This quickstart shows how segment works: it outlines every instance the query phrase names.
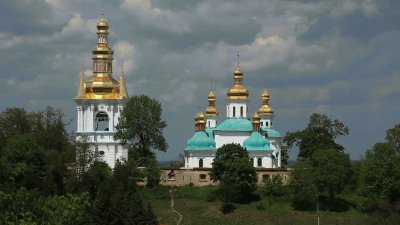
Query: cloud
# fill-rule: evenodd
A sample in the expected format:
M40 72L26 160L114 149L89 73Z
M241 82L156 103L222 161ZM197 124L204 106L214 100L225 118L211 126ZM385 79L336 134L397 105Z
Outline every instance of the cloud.
M124 72L128 73L133 70L135 66L135 46L129 42L127 41L118 41L113 47L115 54L114 66L115 65L122 66L123 64Z
M170 10L164 10L157 7L153 7L150 0L124 0L121 5L121 9L138 16L135 18L141 18L144 23L161 28L167 30L180 31L180 32L189 30L188 24L172 11Z

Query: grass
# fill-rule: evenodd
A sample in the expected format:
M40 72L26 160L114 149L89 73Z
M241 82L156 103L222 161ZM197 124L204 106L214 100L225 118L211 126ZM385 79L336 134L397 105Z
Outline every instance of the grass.
M179 187L160 187L149 189L145 188L139 189L143 200L151 203L155 212L159 219L161 224L169 225L176 224L177 217L170 208L170 197L169 190L172 189L175 197L175 209L184 215L181 225L207 225L211 224L226 225L238 225L242 224L247 225L292 225L294 224L303 225L317 224L317 212L297 211L292 208L288 199L282 198L278 198L271 200L267 198L263 198L259 201L248 204L235 204L236 210L232 213L225 215L219 211L222 203L217 200L211 202L207 201L210 194L214 191L216 187L195 187L191 186ZM331 212L321 211L318 213L321 225L337 225L335 224L358 225L373 224L372 221L356 209L352 208L345 212ZM351 198L350 195L345 197Z

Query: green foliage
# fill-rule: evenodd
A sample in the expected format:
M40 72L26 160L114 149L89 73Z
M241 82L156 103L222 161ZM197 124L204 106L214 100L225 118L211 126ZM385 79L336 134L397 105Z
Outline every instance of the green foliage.
M156 160L152 159L147 165L144 170L145 178L146 176L147 180L146 186L149 187L153 187L158 185L160 181L161 172L160 168L157 164Z
M386 136L385 138L387 142L392 144L395 148L398 153L400 154L400 124L396 124L393 128L388 129L386 132Z
M318 193L313 174L313 170L312 166L304 162L297 162L293 167L293 169L290 174L290 185L292 206L296 209L303 210L308 210L315 209Z
M27 113L24 109L8 109L0 114L0 224L93 224L93 218L99 218L100 222L95 224L158 224L157 219L150 205L144 205L136 189L136 182L144 176L138 169L135 162L117 162L113 173L106 163L101 161L89 142L85 139L77 142L74 147L69 141L69 137L65 130L65 125L61 111L48 107L47 110ZM150 174L156 175L154 167ZM101 222L102 217L108 219Z
M295 209L308 210L315 209L315 207L319 207L318 203L322 203L321 208L336 211L346 210L346 203L339 199L337 199L337 194L339 194L343 191L351 172L351 167L349 155L334 149L332 150L316 150L312 156L311 163L305 162L300 162L296 163L291 173L290 184L292 195L292 203Z
M14 188L23 187L30 188L28 189L38 188L42 183L43 159L41 154L42 150L33 136L29 134L23 134L19 135L13 136L7 140L7 142L4 148L2 156L0 160L4 170L2 172L7 180L2 182L6 183L4 184Z
M289 166L288 163L289 165L289 146L288 148L287 143L283 142L285 143L282 143L281 148L281 167L285 168Z
M339 151L334 149L330 150L316 150L312 156L312 164L314 180L316 186L319 194L319 196L325 196L332 199L338 194L342 192L346 184L347 180L351 173L351 165L349 155Z
M166 150L168 146L163 135L163 129L167 126L166 122L161 119L162 110L161 105L157 100L144 95L130 97L123 110L118 124L116 127L117 131L113 138L120 140L124 144L128 144L135 151L138 156L143 158L146 160L154 158L153 150L167 151ZM147 161L140 165L141 166L146 166Z
M94 199L98 191L100 185L105 181L111 178L111 169L106 162L96 161L95 162L91 164L87 170L82 174L80 179L77 184L76 188L78 192L88 192L90 195L92 199Z
M283 177L280 175L274 175L269 177L263 181L262 192L263 195L272 197L281 196L285 193L285 192L282 179Z
M212 180L220 182L219 186L218 193L224 203L233 202L246 202L254 199L254 192L256 188L256 184L257 180L255 168L250 164L247 150L236 144L225 144L217 150L215 158L212 165L213 165L210 175Z
M91 203L90 198L88 193L83 193L78 195L67 194L66 196L57 196L51 197L46 200L44 204L41 208L43 214L42 223L45 224L77 224L89 224L89 219L88 214L90 211Z
M291 148L295 144L299 149L298 159L308 161L316 150L336 149L342 151L344 150L343 146L335 142L335 139L339 136L348 135L349 129L341 121L337 120L333 120L322 114L313 113L310 118L310 120L306 128L300 131L292 132L288 132L283 139L283 141L288 148Z
M360 193L365 196L371 199L379 199L391 201L391 202L400 200L400 154L395 150L395 146L390 143L377 143L371 150L367 151L364 161L362 160L360 175Z
M141 199L137 192L136 181L136 176L131 176L137 172L136 168L132 174L132 166L125 163L118 163L115 168L114 172L114 176L110 179L102 183L95 199L92 216L92 223L97 224L159 224L150 206L145 208Z

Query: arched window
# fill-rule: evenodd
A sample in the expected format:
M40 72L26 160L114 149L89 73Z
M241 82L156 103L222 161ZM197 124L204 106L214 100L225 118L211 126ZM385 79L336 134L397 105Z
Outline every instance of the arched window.
M237 116L236 115L235 106L233 106L233 117Z
M203 159L199 159L199 168L203 168Z
M240 109L240 116L243 117L243 106L241 106Z
M258 167L262 167L262 158L258 158L257 161L257 165Z
M253 167L254 165L254 159L252 158L250 158L250 163Z
M96 119L95 117L96 123L96 129L94 130L108 131L109 129L109 119L107 113L103 112L100 112L96 114Z
M267 120L266 122L266 126L268 127L269 126L269 122Z

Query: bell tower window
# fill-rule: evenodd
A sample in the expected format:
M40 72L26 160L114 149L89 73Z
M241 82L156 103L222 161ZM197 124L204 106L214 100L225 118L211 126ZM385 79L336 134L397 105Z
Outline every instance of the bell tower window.
M95 117L96 125L95 130L98 131L108 131L109 129L109 118L106 112L100 112L96 114L96 119Z

